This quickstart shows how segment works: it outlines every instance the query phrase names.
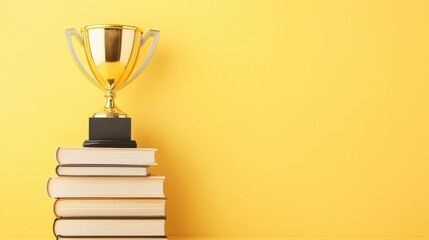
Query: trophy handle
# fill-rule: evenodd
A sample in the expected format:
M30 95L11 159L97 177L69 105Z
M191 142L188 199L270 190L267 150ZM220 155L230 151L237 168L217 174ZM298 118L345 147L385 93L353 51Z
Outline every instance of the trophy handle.
M101 84L87 72L85 68L84 68L76 54L72 40L72 35L74 35L82 47L84 44L83 40L81 36L77 30L73 28L70 29L66 29L65 32L70 51L73 57L76 64L85 77L102 90L105 91L105 89L102 84Z
M130 83L141 73L148 63L152 56L157 44L159 37L159 31L157 30L149 30L142 38L140 41L140 46L138 47L142 47L149 37L152 36L154 37L152 43L145 59L137 71L130 76L121 86L117 87L114 91L117 91L124 87Z

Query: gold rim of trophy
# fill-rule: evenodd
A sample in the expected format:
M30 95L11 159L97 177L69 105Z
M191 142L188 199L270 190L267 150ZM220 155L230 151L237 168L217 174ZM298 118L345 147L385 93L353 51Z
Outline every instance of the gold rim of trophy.
M105 28L122 29L126 29L139 31L139 32L143 33L143 30L140 28L135 26L127 25L109 24L96 24L92 25L88 25L84 27L81 28L82 31L91 30L89 29Z

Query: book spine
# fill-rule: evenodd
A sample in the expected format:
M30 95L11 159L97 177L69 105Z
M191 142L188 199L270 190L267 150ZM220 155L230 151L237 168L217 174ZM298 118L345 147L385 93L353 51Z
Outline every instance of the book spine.
M55 169L56 174L57 176L61 176L59 173L59 169L61 165L57 165Z
M47 182L46 188L47 194L49 197L49 198L53 198L50 193L50 189L49 191L50 188L49 188L51 180L53 179L51 178L49 178Z
M58 236L55 230L56 223L59 219L60 218L56 218L54 221L52 229L53 231L54 236L59 237L61 236Z
M54 214L58 219L60 217L57 212L57 204L60 199L56 199L55 203L54 201L53 210Z
M59 160L59 152L61 148L62 147L58 147L55 152L55 156L54 156L56 160L58 163L59 164L61 164Z

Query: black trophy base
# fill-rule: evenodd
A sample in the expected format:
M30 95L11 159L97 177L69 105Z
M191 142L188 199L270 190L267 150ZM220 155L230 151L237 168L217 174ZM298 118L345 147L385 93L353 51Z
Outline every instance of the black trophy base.
M93 147L112 148L136 148L137 146L136 141L132 140L85 140L83 144L83 147Z
M136 148L137 146L136 141L131 140L131 118L93 118L89 118L89 139L84 141L83 146L84 147L113 148Z

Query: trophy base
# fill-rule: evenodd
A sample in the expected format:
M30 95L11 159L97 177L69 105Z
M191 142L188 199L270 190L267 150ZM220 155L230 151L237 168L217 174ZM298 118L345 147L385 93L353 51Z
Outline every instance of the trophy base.
M85 140L83 144L83 147L91 147L110 148L136 148L137 146L136 141L132 140Z
M84 141L83 146L84 147L115 148L136 148L137 146L136 141L131 140L131 118L93 118L89 118L89 139Z

